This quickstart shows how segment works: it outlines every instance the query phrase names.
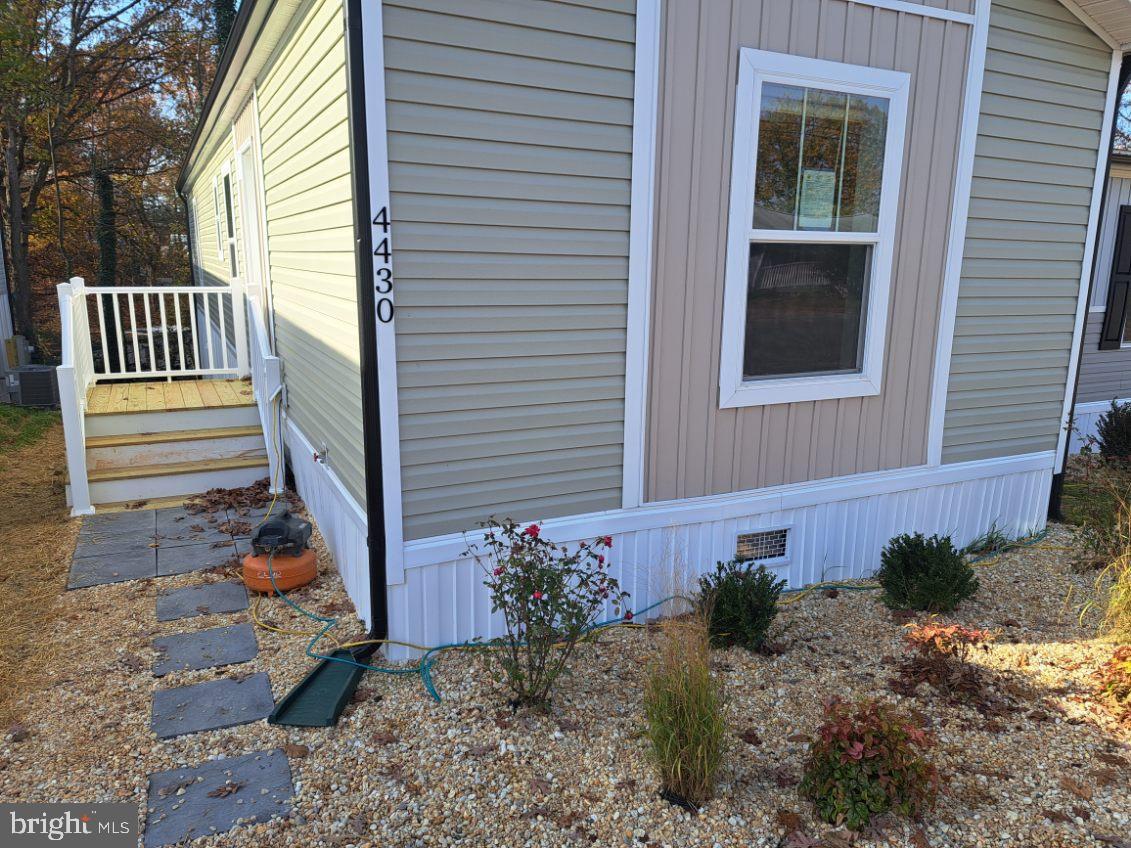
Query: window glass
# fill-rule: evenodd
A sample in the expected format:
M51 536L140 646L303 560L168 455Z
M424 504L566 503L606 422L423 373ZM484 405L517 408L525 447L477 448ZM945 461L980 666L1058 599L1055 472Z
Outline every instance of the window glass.
M872 246L853 244L759 243L750 243L743 367L744 380L805 374L857 372L861 370L867 295Z
M753 224L755 229L804 230L839 232L876 232L878 219L889 103L888 99L777 83L765 83L762 87L758 133Z
M224 190L226 232L229 239L234 237L234 226L231 187L230 176L225 175L223 180Z

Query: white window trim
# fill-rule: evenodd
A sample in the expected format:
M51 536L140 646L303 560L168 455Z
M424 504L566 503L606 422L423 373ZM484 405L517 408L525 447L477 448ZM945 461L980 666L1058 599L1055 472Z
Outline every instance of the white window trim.
M223 234L225 227L223 219L223 205L221 175L217 173L214 177L213 195L214 207L214 220L216 239L216 254L218 259L222 261L225 257L224 252L224 241Z
M728 408L876 395L880 393L886 337L900 183L904 153L910 75L906 73L781 54L740 47L733 145L719 387L719 408ZM762 83L773 82L886 98L890 101L877 233L838 233L753 229L752 219ZM874 244L868 293L862 368L858 373L743 380L742 367L744 347L749 246L752 241Z

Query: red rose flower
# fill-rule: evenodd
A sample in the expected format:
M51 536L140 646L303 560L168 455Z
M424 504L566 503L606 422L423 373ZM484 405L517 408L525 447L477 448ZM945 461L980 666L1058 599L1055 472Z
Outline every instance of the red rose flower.
M627 621L631 621L633 618L633 613L630 611L626 611L624 615L624 619Z
M496 577L501 575L502 574L504 570L502 566L499 566L494 569L493 573Z
M611 536L606 535L600 539L601 542L605 547L610 548L613 546L613 540Z
M605 562L605 558L604 555L598 555L597 560L599 564L603 564Z
M534 591L532 595L532 599L538 600L542 599L543 595L543 593L539 591Z
M529 536L532 538L538 538L540 534L540 527L536 524L531 524L522 531L522 534Z

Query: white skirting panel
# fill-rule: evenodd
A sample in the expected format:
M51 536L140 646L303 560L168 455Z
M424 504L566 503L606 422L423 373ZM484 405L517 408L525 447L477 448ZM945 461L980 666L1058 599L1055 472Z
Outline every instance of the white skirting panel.
M372 624L370 605L369 566L365 511L348 492L330 467L314 459L315 449L307 437L288 419L285 424L286 439L291 467L298 491L315 521L331 553L349 596L367 628Z
M1073 429L1070 435L1070 453L1079 453L1089 437L1094 437L1099 419L1111 406L1110 400L1077 404L1074 408L1073 419ZM1120 403L1127 403L1130 399L1116 399Z
M1045 523L1053 463L1052 451L1019 457L865 475L735 495L649 505L642 508L552 520L543 524L545 535L558 542L574 542L606 533L613 535L612 572L631 595L630 608L638 610L670 594L673 570L692 578L735 554L738 534L764 529L790 528L787 556L771 566L795 588L825 580L867 576L877 568L881 548L892 537L903 532L946 533L962 546L994 524L1013 536L1041 529ZM460 556L472 534L466 540L456 535L407 543L404 583L389 586L390 638L429 646L500 634L501 616L492 615L482 573L474 561ZM409 652L393 649L392 658L405 659Z

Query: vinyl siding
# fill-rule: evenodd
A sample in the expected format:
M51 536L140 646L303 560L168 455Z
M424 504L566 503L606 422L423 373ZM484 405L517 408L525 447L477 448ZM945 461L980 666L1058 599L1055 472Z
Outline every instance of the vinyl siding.
M316 448L327 447L329 464L358 504L364 504L364 435L362 426L360 364L347 105L347 82L343 8L340 0L314 0L296 17L257 84L275 337L288 391L287 415Z
M224 255L218 254L217 239L217 209L215 187L218 181L220 186L219 197L223 214L223 169L226 164L231 170L231 186L237 257L237 270L242 273L243 261L240 210L231 132L221 136L216 148L195 177L188 193L195 203L197 239L194 251L194 283L200 286L228 286L232 282L227 254L227 239L222 238ZM235 328L231 298L208 297L207 321L212 328L207 341L203 342L202 357L207 356L207 345L216 340L215 361L217 366L221 365L222 354L218 343L221 327L220 312L222 308L224 334L230 365L235 366ZM197 320L204 320L204 315L200 314Z
M1099 351L1099 340L1104 320L1108 287L1111 274L1119 210L1122 205L1131 205L1131 177L1113 176L1109 180L1101 220L1096 252L1095 274L1092 287L1091 308L1086 323L1076 402L1086 403L1131 397L1131 348Z
M943 462L960 462L1056 448L1066 383L1112 51L1055 0L993 0L969 220L960 287L943 436Z
M645 493L648 500L658 501L756 489L783 484L918 465L925 462L931 383L971 26L835 0L684 0L667 4L663 35L655 267L649 371ZM740 46L903 71L912 75L881 395L872 397L719 409L718 386L736 70Z
M397 300L397 347L405 538L410 539L469 529L491 515L538 519L620 507L633 79L634 3L630 0L588 0L584 3L502 0L385 0L384 15L389 162Z

